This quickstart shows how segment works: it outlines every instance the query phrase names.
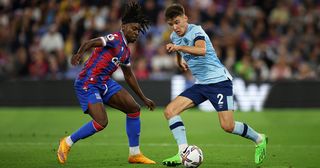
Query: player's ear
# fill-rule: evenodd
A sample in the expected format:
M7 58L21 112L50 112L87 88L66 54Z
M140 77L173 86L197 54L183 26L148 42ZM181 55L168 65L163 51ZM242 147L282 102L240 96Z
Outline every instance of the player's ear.
M187 23L188 21L188 16L184 15L184 18Z
M122 30L126 29L126 24L122 24L121 27Z
M124 34L126 34L128 29L128 24L124 24L120 26L122 27L121 28Z

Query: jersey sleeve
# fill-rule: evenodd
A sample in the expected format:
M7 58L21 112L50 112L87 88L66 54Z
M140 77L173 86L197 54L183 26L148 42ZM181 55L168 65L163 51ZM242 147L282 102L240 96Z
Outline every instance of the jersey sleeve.
M131 64L131 58L130 60L131 56L131 53L129 48L128 51L124 57L127 59L123 60L122 65L123 66L130 66Z
M205 40L205 33L203 29L202 30L201 26L195 26L192 31L191 34L191 39L193 42L194 43L198 40Z
M177 44L176 39L177 41L177 38L174 33L173 31L170 36L170 39L173 44Z
M123 63L124 66L130 66L131 65L130 60L130 55Z
M119 38L117 34L108 34L108 35L100 37L101 41L102 40L104 48L105 47L112 48L116 48L116 47L119 43L119 41L120 43Z

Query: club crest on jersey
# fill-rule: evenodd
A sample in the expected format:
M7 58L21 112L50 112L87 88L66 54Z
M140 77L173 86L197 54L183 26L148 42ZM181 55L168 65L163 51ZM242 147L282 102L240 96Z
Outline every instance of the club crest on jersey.
M112 60L112 62L117 66L121 65L120 64L120 62L118 58L116 57L113 57Z
M96 99L101 99L101 97L99 93L95 93Z
M202 36L202 33L201 32L197 32L196 34L195 32L195 36Z

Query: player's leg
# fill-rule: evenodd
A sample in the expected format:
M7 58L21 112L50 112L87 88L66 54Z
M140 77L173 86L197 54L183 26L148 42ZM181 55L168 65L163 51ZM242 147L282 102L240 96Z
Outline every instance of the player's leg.
M105 128L107 124L108 120L107 117L103 103L98 91L94 91L90 93L90 92L91 91L85 92L89 94L81 94L86 96L84 97L78 97L84 111L89 113L93 120L85 124L79 129L73 133L69 136L65 137L60 140L59 146L57 154L58 158L58 160L62 165L66 162L68 154L70 150L72 145L78 141L78 140L86 138Z
M169 166L176 166L181 164L181 160L180 155L183 151L188 146L185 127L183 123L181 116L180 118L180 113L181 113L185 110L194 106L194 104L192 100L186 97L180 96L178 96L167 105L164 112L165 117L168 121L169 125L169 127L175 139L178 146L178 153L175 155L162 161L163 164Z
M92 118L93 120L84 125L78 130L71 135L70 138L74 144L75 143L80 139L84 139L94 134L99 131L103 130L107 125L108 124L108 120L103 103L96 103L94 104L90 104L88 105L89 109L88 108L88 113Z
M141 153L140 148L139 142L140 134L141 123L140 118L140 107L129 93L128 91L123 88L121 90L114 94L112 96L108 101L107 104L114 108L115 108L125 113L126 113L126 130L129 142L129 155L128 162L131 163L154 164L156 163L152 160L146 157Z
M179 96L176 98L166 106L164 113L165 117L168 121L170 130L171 130L173 135L177 142L179 149L179 153L181 153L188 145L187 141L185 128L181 116L180 118L180 113L181 113L185 110L194 106L194 105L193 101L186 97L180 96Z
M264 159L266 155L266 152L267 138L264 134L260 134L253 129L248 124L237 121L234 121L233 116L233 111L220 111L222 112L218 112L219 119L221 127L227 132L234 134L239 135L252 141L256 144L255 161L256 164L261 164Z
M201 85L193 85L193 86L189 88L182 93L175 99L173 101L169 103L164 112L165 116L169 123L169 127L174 137L175 138L179 148L178 153L174 156L166 159L162 161L164 165L171 166L175 166L181 164L181 160L180 155L185 149L188 145L187 141L185 128L182 120L180 116L180 113L189 108L193 107L198 104L202 103L204 101L208 99L202 95L201 92Z
M206 100L206 98L202 96L200 91L201 86L199 85L193 85L193 86L189 88L183 92L177 97L168 104L165 109L164 114L169 123L169 127L173 134L173 135L177 142L179 149L179 153L180 153L188 146L186 137L186 133L184 125L180 115L183 111L192 107Z
M262 138L258 132L257 132L247 124L238 121L234 121L233 115L233 111L221 111L217 113L219 118L220 124L223 130L229 133L235 134L251 140L252 141L256 143L260 143L262 140Z
M60 140L59 148L57 153L58 155L58 159L61 164L63 164L66 162L68 154L70 150L72 145L81 139L84 139L104 129L106 126L108 122L107 116L102 103L97 103L93 104L89 104L88 107L88 112L93 119L93 120L85 124L80 128L69 136L66 137Z
M257 144L257 146L264 146L264 148L256 150L256 155L256 157L258 155L259 161L257 161L257 157L255 158L256 163L261 163L265 156L266 148L265 150L266 143L266 139L264 135L257 132L247 124L238 121L234 121L233 114L234 107L233 106L234 102L233 101L232 82L230 81L225 81L209 86L214 88L210 89L207 90L210 90L208 96L210 101L218 112L219 121L222 128L224 130L229 133L239 135L245 138L249 139ZM264 144L265 145L260 145L260 144ZM262 152L257 152L257 151L261 151Z

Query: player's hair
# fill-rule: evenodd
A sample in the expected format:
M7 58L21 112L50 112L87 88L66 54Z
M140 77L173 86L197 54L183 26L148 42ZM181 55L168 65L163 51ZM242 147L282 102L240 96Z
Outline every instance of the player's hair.
M151 23L149 19L145 16L142 10L140 5L136 2L132 1L132 2L126 4L125 7L125 11L122 17L122 24L132 23L136 23L140 24L141 28L140 30L143 34L148 29Z
M165 11L165 19L168 20L173 19L178 16L181 16L185 14L185 10L183 6L179 4L172 4L172 5L168 7Z

